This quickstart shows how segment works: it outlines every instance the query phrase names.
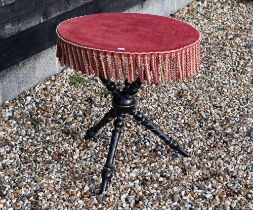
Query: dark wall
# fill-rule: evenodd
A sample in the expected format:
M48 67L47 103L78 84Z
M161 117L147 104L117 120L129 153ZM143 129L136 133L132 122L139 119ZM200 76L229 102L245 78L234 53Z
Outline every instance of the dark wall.
M18 0L0 0L0 6L3 6L14 2Z
M54 45L56 39L55 32L56 26L62 21L77 16L96 13L111 12L121 12L137 4L141 3L146 0L0 0L0 71Z
M93 0L81 0L83 1L75 0L67 0L69 1L63 0L15 0L15 2L0 7L0 38L6 38L31 27L39 24L51 18L58 16L58 15L71 10L92 1Z

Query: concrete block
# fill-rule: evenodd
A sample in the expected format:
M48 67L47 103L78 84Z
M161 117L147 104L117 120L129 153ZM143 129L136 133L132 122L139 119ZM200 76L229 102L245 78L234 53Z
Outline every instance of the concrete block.
M11 67L0 72L0 104L6 101L14 98L22 92L28 90L46 78L53 75L58 72L56 65L55 54L56 50L55 46L44 51L21 62L17 65Z
M193 1L191 0L148 0L143 3L133 7L126 11L127 12L134 12L152 14L165 16L169 16L169 15L174 13L179 9L185 6L191 2Z
M175 4L175 11L176 11L182 8L191 2L193 1L189 0L174 0Z
M133 13L140 13L153 14L158 15L167 16L175 12L173 2L174 4L174 0L148 0L143 3L136 6L126 11L126 12Z

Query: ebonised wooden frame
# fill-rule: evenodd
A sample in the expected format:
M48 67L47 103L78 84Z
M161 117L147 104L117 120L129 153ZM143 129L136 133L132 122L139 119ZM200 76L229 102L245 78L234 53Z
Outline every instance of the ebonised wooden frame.
M101 185L100 194L106 192L108 188L113 175L114 170L113 165L117 148L118 143L121 133L121 131L124 126L124 118L127 114L132 115L137 122L139 122L156 135L167 143L172 149L176 151L180 154L185 157L189 157L189 154L182 148L178 142L174 140L170 137L165 134L150 120L141 112L137 111L136 104L136 100L135 96L141 87L142 82L138 79L132 83L125 81L125 85L123 89L117 88L114 82L100 78L102 82L111 93L113 96L112 103L112 107L109 112L107 112L101 120L91 128L87 130L85 138L86 139L94 138L100 129L110 122L115 119L113 124L114 128L112 131L111 141L107 158L105 165L102 171L102 181Z

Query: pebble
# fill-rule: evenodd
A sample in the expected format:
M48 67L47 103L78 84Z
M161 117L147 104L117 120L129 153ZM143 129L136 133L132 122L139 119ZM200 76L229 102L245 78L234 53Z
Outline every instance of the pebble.
M231 205L231 201L229 200L225 200L225 206L230 206Z
M26 131L25 130L21 130L20 135L24 137L25 135L26 137Z
M253 124L253 118L247 118L246 123L249 124Z
M180 195L176 193L172 195L172 198L173 202L178 202L180 197Z
M209 193L204 196L208 199L210 199L213 195Z

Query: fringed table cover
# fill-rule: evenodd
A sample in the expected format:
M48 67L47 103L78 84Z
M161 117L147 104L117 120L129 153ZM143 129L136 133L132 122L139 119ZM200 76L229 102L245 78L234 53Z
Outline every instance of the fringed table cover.
M57 57L60 64L80 71L87 76L92 75L99 76L109 80L128 80L130 83L139 77L141 82L152 83L166 83L170 81L184 80L192 76L198 72L200 64L200 33L192 26L184 22L171 18L154 15L130 13L105 13L83 16L67 20L58 25L57 30Z

